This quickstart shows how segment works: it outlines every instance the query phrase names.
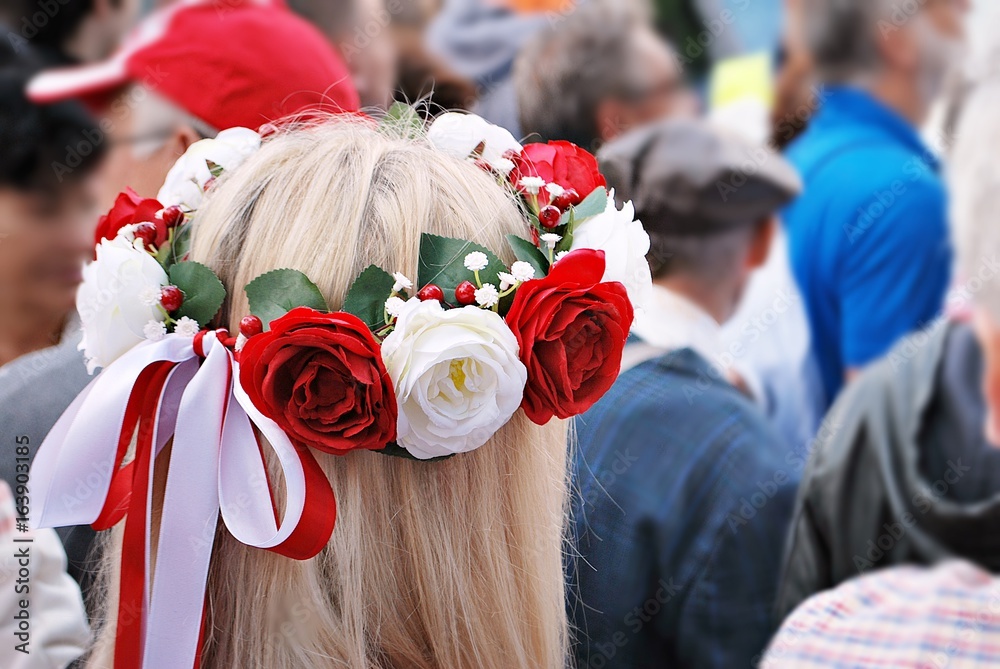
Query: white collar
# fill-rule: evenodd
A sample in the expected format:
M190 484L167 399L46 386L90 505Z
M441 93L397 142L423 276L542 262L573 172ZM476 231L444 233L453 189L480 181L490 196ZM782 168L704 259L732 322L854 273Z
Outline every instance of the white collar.
M647 303L642 313L637 315L632 331L637 336L651 346L670 351L689 347L712 364L717 366L722 347L720 325L702 308L687 298L658 284L654 284L652 298Z

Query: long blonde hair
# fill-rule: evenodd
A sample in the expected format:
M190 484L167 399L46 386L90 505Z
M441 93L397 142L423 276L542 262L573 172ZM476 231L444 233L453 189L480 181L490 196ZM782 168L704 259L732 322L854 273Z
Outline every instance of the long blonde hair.
M216 535L209 581L203 666L220 669L391 668L561 668L566 665L567 631L561 558L568 490L566 424L534 425L520 411L483 448L439 462L417 462L366 451L339 457L316 453L338 497L338 519L331 541L315 559L299 562L240 544L221 525ZM368 121L334 120L282 134L266 142L258 154L215 186L196 224L191 258L209 265L225 283L229 296L217 322L235 332L248 307L242 286L269 269L288 267L303 271L320 287L332 309L339 308L350 282L370 263L415 277L421 231L473 240L502 253L506 236L524 225L510 197L473 165L442 155L421 140L376 130ZM100 610L106 618L90 661L92 667L110 666L113 649L118 562L121 556L120 527L107 542ZM157 481L156 504L162 499L162 480ZM278 471L269 460L272 480Z

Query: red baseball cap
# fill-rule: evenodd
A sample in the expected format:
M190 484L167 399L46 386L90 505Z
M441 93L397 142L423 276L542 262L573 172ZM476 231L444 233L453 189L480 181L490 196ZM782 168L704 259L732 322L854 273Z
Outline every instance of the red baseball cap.
M253 129L287 115L314 112L357 112L360 102L345 63L321 33L310 24L293 14L282 0L181 0L145 18L110 59L100 63L44 71L29 82L26 95L39 104L71 98L104 99L128 83L142 84L218 130L240 126Z

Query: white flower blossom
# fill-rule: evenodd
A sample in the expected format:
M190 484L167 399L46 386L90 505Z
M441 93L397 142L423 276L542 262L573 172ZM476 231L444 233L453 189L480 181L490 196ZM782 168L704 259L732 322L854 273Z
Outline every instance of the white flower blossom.
M262 138L255 132L246 128L235 127L224 130L214 138L206 139L193 143L169 171L162 187L156 199L166 207L177 204L188 210L197 210L201 203L206 185L213 177L209 162L227 171L233 170L259 149Z
M176 321L174 328L174 332L179 335L192 337L199 332L201 328L197 321L186 316L184 316Z
M492 169L506 177L515 166L508 156L521 153L522 147L509 131L499 126L493 125L475 114L448 112L437 117L428 130L427 137L433 146L443 152L461 159L469 159L477 149L481 147L481 159Z
M547 184L546 183L545 188L549 193L552 198L556 198L565 193L565 189L557 183L551 182Z
M518 283L518 281L512 274L504 272L499 272L498 276L500 280L500 290L505 291L511 287Z
M616 205L613 189L609 194L605 211L595 216L578 221L575 227L571 250L586 248L601 250L605 255L606 268L603 281L620 281L625 287L634 308L640 309L649 302L652 292L652 280L649 265L646 259L650 246L649 238L640 221L635 220L634 207L631 202L626 202L620 211Z
M523 261L516 261L511 266L511 274L517 282L524 282L533 279L535 274L535 268L530 263Z
M388 298L385 304L385 307L388 314L393 317L397 317L401 314L406 302L406 301L397 296L393 296Z
M241 351L249 339L241 332L237 336L234 346L235 351Z
M550 249L554 249L555 245L563 238L561 236L554 233L548 233L540 235L540 240Z
M161 300L161 287L147 286L140 291L139 298L146 306L154 307L160 304Z
M567 255L568 255L569 251L561 251L555 255L554 262L557 262L563 258Z
M470 271L480 271L486 268L489 262L488 256L484 253L479 251L474 251L465 256L464 262L465 267Z
M493 284L487 283L480 288L476 290L474 294L476 300L479 305L485 308L491 308L497 304L499 300L499 293L496 287Z
M395 330L382 343L382 356L395 390L398 405L397 442L417 459L426 459L474 450L487 442L512 416L522 401L527 372L518 355L518 345L514 334L497 313L471 306L445 310L439 301L410 298L397 322Z
M393 273L394 280L393 291L398 292L402 290L408 290L412 289L413 285L412 281L402 273L397 272Z
M161 321L166 317L159 308L146 302L144 296L156 291L158 299L160 288L168 283L168 277L158 262L149 254L135 247L122 236L111 240L104 239L96 248L96 260L86 265L83 270L83 280L77 291L77 308L82 323L83 337L78 348L83 351L91 374L98 367L106 367L130 349L146 339L145 328L150 320Z
M151 341L160 341L168 333L165 324L161 321L149 320L143 329L144 338Z
M523 188L530 194L537 195L542 187L545 186L545 182L542 178L534 176L525 176L519 180L518 185Z

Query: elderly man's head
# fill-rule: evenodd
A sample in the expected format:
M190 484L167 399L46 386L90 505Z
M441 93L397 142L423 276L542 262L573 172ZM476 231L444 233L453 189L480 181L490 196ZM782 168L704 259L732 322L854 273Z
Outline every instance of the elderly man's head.
M869 85L882 78L891 77L911 85L925 107L940 93L949 70L959 59L964 38L963 16L969 5L969 0L803 0L806 42L812 54L818 74L825 83L844 83Z
M522 129L526 135L535 135L544 140L565 139L592 150L634 126L675 113L693 113L696 108L694 97L684 84L680 63L671 47L654 32L646 16L634 8L630 2L613 3L606 0L594 0L581 6L533 38L521 53L515 65L515 83Z

